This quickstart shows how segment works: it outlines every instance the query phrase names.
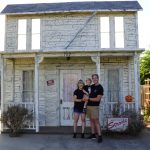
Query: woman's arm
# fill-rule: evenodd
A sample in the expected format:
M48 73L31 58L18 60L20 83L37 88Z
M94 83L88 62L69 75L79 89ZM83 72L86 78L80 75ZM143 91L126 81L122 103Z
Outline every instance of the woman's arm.
M82 90L84 94L89 95L88 91L87 93L84 89Z
M83 100L81 99L77 99L77 96L75 94L73 97L74 102L81 102Z

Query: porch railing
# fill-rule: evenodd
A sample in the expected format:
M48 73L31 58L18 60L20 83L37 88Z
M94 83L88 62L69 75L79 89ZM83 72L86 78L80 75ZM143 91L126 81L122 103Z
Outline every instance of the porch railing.
M26 127L25 125L24 129L35 129L35 106L34 102L8 102L10 103L5 103L4 106L4 111L6 111L8 107L18 105L24 108L28 109L29 113L32 113L33 119L29 121L26 122ZM3 128L6 129L6 127Z

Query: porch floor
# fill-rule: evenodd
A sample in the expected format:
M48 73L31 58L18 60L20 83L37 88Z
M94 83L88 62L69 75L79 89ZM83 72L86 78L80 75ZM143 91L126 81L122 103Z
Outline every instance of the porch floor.
M45 127L40 127L39 132L39 133L46 134L50 134L48 133L55 134L68 134L73 133L73 127L71 126L61 126L55 127L47 126L43 126ZM86 133L90 133L90 127L86 127L85 131ZM77 132L80 133L81 133L81 127L78 127Z

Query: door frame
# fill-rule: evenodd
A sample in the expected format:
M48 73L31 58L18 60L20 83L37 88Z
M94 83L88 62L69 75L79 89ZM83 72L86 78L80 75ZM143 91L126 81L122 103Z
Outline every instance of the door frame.
M81 68L74 69L68 68L64 68L66 69L59 69L59 90L58 88L59 92L59 125L62 126L70 126L68 125L62 125L61 118L61 114L62 116L61 111L62 107L61 106L61 100L63 99L62 95L62 91L61 88L63 84L62 83L61 72L66 71L70 71L68 70L74 71L78 71L76 70L81 71L81 79L82 77L83 69ZM73 124L72 123L72 125L73 125Z

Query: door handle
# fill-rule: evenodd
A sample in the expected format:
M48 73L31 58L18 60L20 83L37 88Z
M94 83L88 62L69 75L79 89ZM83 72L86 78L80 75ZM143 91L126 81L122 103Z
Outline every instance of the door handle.
M63 101L61 100L63 99L60 99L60 103L61 105Z

